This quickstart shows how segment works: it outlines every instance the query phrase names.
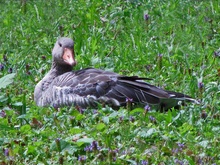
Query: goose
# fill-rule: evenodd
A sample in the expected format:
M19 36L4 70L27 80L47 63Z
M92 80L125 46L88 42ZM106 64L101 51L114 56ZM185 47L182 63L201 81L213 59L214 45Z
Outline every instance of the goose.
M80 70L74 71L72 69L76 64L74 53L74 42L71 38L61 37L56 42L52 51L52 66L50 70L41 81L38 82L34 91L34 100L37 106L43 107L48 106L58 107L73 106L82 108L95 107L101 104L108 105L116 109L127 105L128 101L133 104L154 106L158 109L163 110L167 110L174 107L174 108L179 106L179 101L185 102L185 101L197 103L197 101L189 96L178 92L168 91L147 83L148 78L143 78L136 76L124 76L113 72L92 68L88 68Z

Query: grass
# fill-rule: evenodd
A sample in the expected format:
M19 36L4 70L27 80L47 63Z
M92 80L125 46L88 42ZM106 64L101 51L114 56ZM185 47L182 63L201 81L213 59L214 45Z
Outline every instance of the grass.
M218 55L220 32L220 10L218 1L198 1L180 0L162 1L158 0L150 1L124 0L116 1L99 0L95 1L86 0L82 1L64 0L45 2L41 0L25 1L8 1L1 2L0 29L0 78L16 72L13 82L11 79L1 84L0 99L0 164L125 164L215 164L220 164L219 140L220 126L219 118L220 108L219 96L220 59ZM51 60L51 50L58 36L67 36L75 39L75 51L78 64L74 69L92 67L115 71L120 74L135 75L153 78L150 83L167 89L185 93L201 100L201 105L195 105L191 104L178 110L171 110L165 113L161 113L153 109L138 108L129 110L124 108L114 112L111 108L88 109L84 111L78 111L74 108L63 108L56 110L52 108L41 108L36 106L33 100L33 92L36 84L50 68Z

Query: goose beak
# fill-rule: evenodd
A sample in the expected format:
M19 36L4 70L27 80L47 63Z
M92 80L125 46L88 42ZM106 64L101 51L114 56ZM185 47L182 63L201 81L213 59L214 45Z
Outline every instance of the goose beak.
M73 49L65 48L64 47L64 52L62 57L65 63L69 64L71 66L75 66L76 64L76 62L74 56L74 50Z

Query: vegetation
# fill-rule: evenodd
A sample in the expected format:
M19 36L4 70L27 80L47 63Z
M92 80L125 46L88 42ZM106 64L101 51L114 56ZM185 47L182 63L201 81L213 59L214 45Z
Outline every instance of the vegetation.
M137 0L118 1L110 0L78 0L53 0L49 1L37 0L1 1L0 8L1 12L0 19L0 78L0 164L92 164L136 164L140 165L153 164L200 164L220 164L220 86L219 82L220 72L220 16L219 2L214 0L193 0L173 0L167 1L155 0L151 1ZM45 108L37 107L33 100L33 92L36 84L50 68L51 60L51 50L58 36L66 36L75 39L75 51L78 64L74 69L92 67L115 71L121 74L153 78L150 83L166 89L185 93L202 101L200 105L189 104L179 110L172 109L167 112L162 113L150 107L130 108L121 108L117 112L108 107L95 109L78 110L74 107L55 109L51 107Z

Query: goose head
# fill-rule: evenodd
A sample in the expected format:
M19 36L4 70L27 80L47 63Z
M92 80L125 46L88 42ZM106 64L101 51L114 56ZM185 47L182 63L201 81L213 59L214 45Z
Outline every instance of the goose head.
M57 64L58 65L68 65L72 67L76 65L76 62L74 56L74 43L72 39L66 37L62 37L58 39L54 46L53 51L52 49L53 62Z

